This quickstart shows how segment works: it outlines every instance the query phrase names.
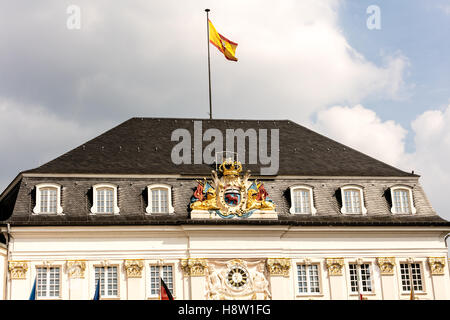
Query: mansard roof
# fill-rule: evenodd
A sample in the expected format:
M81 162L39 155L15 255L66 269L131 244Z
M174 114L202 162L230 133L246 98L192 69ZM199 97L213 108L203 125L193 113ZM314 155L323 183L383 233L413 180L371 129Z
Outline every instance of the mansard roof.
M171 141L172 132L177 129L187 129L194 138L194 121L201 121L203 132L210 128L215 128L220 130L225 138L225 129L253 129L257 130L262 129L279 129L279 154L280 158L278 175L301 176L351 176L396 177L419 177L400 170L317 133L305 127L288 120L223 120L152 118L132 118L53 160L37 168L24 172L33 173L48 174L52 173L65 174L168 174L210 175L211 166L204 164L186 164L176 165L171 160L171 150L179 141ZM246 164L244 169L250 169L254 175L261 170L259 166ZM210 142L202 142L204 147Z

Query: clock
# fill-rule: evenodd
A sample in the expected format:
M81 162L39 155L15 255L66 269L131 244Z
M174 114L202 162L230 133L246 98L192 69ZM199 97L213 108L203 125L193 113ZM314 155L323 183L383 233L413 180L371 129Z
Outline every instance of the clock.
M233 266L229 272L227 278L230 285L235 288L240 288L244 286L247 282L248 278L248 275L246 271L240 267L236 266Z

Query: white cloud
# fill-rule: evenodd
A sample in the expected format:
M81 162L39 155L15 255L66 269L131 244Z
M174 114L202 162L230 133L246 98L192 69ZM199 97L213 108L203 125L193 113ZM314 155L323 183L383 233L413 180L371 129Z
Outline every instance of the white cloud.
M313 129L343 143L389 164L408 172L413 170L421 176L420 181L437 213L450 221L450 212L448 212L448 190L450 190L450 173L449 169L450 157L450 105L444 110L429 110L419 115L411 124L414 136L415 151L411 153L405 152L405 139L407 132L401 125L391 121L382 121L375 112L360 105L352 107L336 106L319 112L316 121L312 125Z
M401 93L404 86L403 75L408 66L408 59L400 54L386 55L384 65L375 65L350 46L339 27L338 12L341 0L310 0L306 1L286 0L282 4L272 1L250 0L183 2L173 0L161 2L138 0L122 3L80 0L77 4L81 10L81 30L71 31L66 29L66 3L46 1L24 5L12 3L8 10L0 12L0 20L11 27L0 30L0 43L9 43L3 49L0 66L5 84L0 79L0 96L42 105L56 113L73 116L80 120L94 122L107 116L118 121L135 115L162 116L205 116L207 112L206 28L204 8L212 8L210 17L219 31L239 44L237 51L238 63L229 62L213 47L211 47L214 110L218 117L281 118L287 117L300 122L308 121L311 114L332 104L356 104L368 96L391 98Z
M2 147L1 155L0 188L0 193L5 188L20 171L30 169L51 160L72 148L77 146L85 140L94 136L101 130L112 125L111 123L100 123L98 127L94 129L83 126L74 121L62 118L48 112L48 110L40 106L30 105L24 105L12 100L0 99L0 144Z
M429 110L418 116L412 123L412 128L415 134L415 143L416 149L413 154L408 155L406 163L414 166L422 177L421 180L423 185L432 204L439 214L450 220L450 213L448 210L448 190L450 190L450 173L449 169L450 159L450 105L443 110Z
M402 126L390 120L384 122L379 118L375 112L366 108L361 105L357 105L353 107L337 106L321 111L317 115L317 121L313 124L313 128L340 142L380 160L392 165L399 165L404 161L405 149L404 142L407 132Z

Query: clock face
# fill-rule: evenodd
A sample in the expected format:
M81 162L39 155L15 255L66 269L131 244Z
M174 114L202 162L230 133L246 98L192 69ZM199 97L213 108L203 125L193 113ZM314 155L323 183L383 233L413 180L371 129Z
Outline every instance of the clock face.
M248 276L247 272L241 268L234 266L228 273L228 283L232 286L236 288L240 288L244 286L247 282Z

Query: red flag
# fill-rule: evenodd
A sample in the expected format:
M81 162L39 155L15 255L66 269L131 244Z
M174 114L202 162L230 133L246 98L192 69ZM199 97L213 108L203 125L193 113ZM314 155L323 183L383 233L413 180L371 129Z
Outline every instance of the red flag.
M161 277L160 296L160 300L174 300L172 295L170 291L165 283Z

